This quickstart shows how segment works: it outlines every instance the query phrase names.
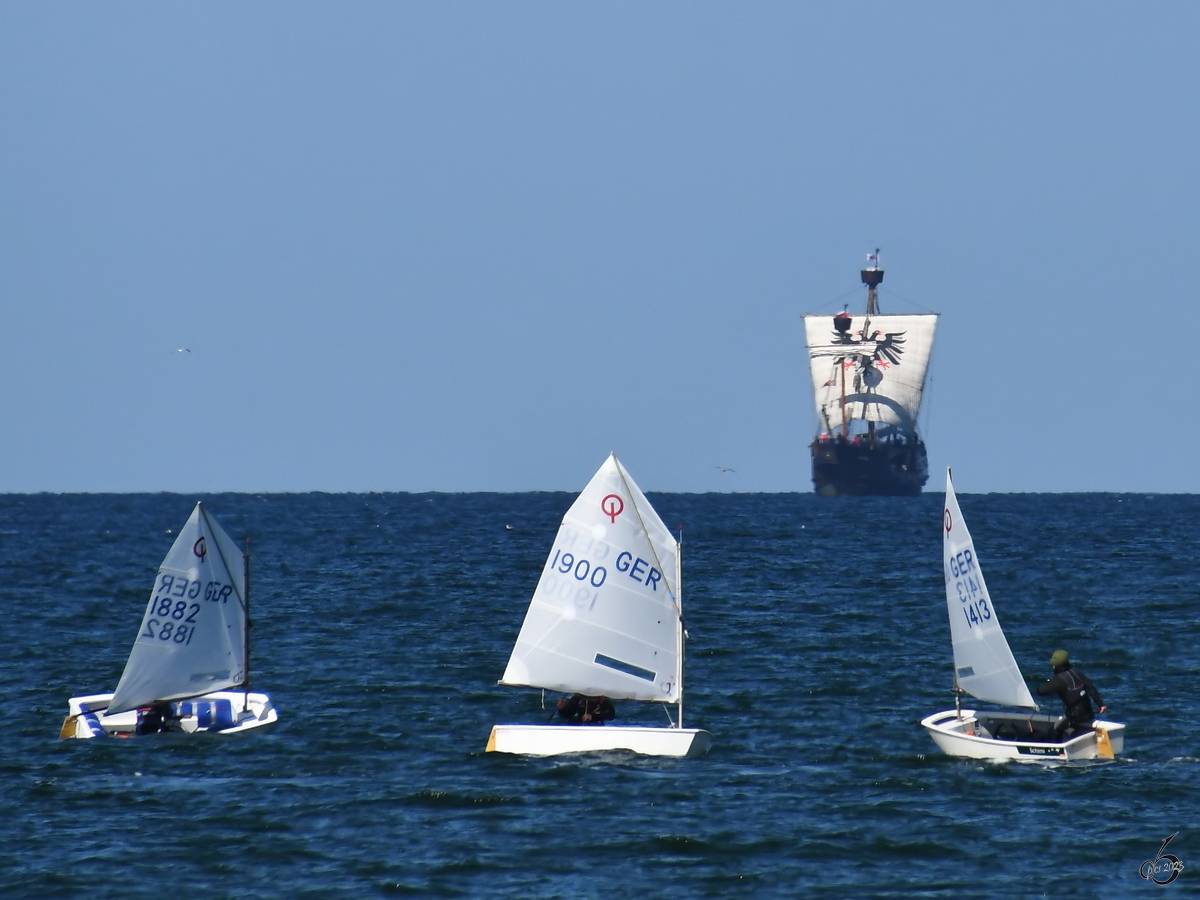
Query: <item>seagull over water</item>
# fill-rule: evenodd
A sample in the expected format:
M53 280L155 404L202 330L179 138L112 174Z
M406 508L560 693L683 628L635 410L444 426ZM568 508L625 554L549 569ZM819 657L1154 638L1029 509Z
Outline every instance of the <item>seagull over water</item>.
M184 352L191 353L190 349L186 348L177 348L176 352Z
M736 470L724 466L718 465L714 467L723 473L732 473L736 474Z

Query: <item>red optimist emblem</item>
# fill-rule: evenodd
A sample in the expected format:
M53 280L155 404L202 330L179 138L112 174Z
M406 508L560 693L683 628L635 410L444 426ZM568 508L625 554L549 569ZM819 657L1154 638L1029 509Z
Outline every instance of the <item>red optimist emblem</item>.
M195 556L203 560L207 552L205 539L202 535L195 543L193 547L193 552Z
M624 508L624 503L622 498L616 494L609 494L604 497L601 504L602 511L609 517L611 522L615 523L616 517L622 513Z
M944 526L947 533L951 532L952 526L952 520L951 513L947 507L944 511Z

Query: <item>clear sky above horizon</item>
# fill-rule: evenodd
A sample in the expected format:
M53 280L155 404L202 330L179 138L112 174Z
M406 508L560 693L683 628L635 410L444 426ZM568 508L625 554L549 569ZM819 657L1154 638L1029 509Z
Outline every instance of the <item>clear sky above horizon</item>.
M610 3L21 3L0 1L0 379L0 491L580 490L612 449L646 491L811 491L808 445L816 428L800 314L864 304L859 272L870 249L882 248L884 311L942 313L922 420L935 492L952 464L959 491L1200 491L1199 427L1181 378L1191 376L1190 339L1200 328L1190 283L1200 222L1196 166L1197 4Z

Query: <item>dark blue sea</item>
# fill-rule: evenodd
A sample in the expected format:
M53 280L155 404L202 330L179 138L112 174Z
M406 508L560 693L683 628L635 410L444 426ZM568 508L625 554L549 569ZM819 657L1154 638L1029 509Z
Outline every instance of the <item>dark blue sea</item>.
M666 523L683 528L687 723L714 733L706 758L667 761L622 754L536 760L482 752L492 723L544 721L541 694L497 685L570 494L0 495L0 716L8 731L0 759L0 879L4 897L760 897L903 898L1196 896L1200 878L1200 497L1179 495L959 495L1000 620L1027 675L1046 677L1050 652L1064 646L1104 693L1110 717L1127 723L1126 758L1110 764L1053 768L973 763L941 756L917 722L952 705L949 639L941 570L941 494L914 499L825 499L806 494L649 495ZM253 685L272 694L282 717L273 729L235 736L159 736L127 741L58 741L68 696L113 689L135 636L157 567L198 498L236 539L249 536L253 558ZM1168 850L1185 865L1175 884L1156 886L1138 871L1176 831ZM620 720L665 723L661 708L622 702Z

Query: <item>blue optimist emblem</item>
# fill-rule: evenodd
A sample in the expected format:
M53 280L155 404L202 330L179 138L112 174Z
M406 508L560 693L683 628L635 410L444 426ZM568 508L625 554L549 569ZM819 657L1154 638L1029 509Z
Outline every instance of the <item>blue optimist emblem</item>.
M1145 861L1140 865L1139 873L1143 879L1151 880L1155 883L1161 885L1169 884L1175 880L1184 867L1183 863L1175 855L1164 853L1169 842L1178 834L1178 831L1167 838L1163 843L1155 859Z

